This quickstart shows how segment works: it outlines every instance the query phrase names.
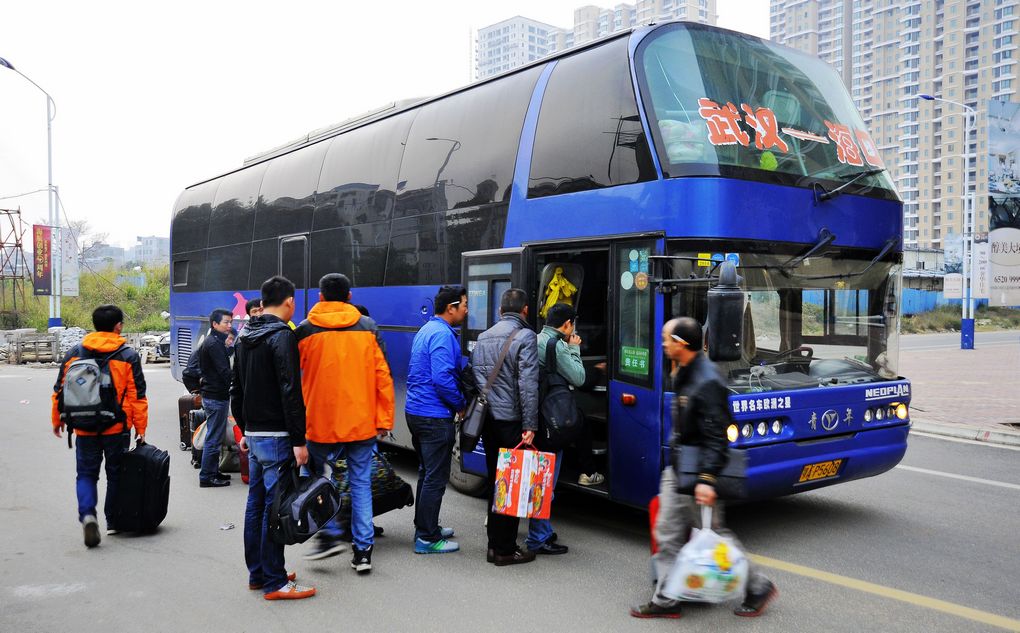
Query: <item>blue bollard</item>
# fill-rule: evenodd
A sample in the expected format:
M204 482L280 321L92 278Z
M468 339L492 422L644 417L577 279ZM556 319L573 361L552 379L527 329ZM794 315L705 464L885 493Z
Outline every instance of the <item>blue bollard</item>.
M962 319L961 324L961 350L974 349L974 344L975 320L971 318L969 319Z

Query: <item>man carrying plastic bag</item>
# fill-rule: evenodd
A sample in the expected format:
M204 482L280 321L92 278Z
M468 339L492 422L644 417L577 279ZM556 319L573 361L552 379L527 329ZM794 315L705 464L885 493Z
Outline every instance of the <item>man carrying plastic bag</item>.
M718 538L714 544L724 543L726 547L712 551L720 557L714 563L717 572L743 558L743 549L734 535L723 528L723 503L717 503L716 480L728 460L725 428L731 422L725 385L712 362L702 354L702 327L694 319L683 317L666 322L661 333L665 355L680 364L674 375L671 447L674 465L680 465L680 454L685 450L698 453L698 476L692 490L681 490L679 472L670 466L663 470L660 485L659 508L654 528L654 536L659 548L653 559L657 587L650 602L631 608L631 615L640 618L679 618L683 615L680 598L688 596L674 588L686 584L690 575L693 584L705 583L712 566L694 554L702 551L710 536ZM744 600L734 611L737 616L752 617L761 615L777 593L776 586L745 560L747 566ZM740 586L726 587L735 574L728 571L712 579L716 600L725 600L736 593ZM687 554L692 557L681 561L694 562L700 560L700 572L676 578L677 574L683 574L684 562L674 571L677 559L692 533L692 529L698 530ZM707 592L702 592L696 600L710 602ZM714 508L701 517L698 506ZM711 521L711 526L704 526L702 520ZM722 588L716 588L722 578Z

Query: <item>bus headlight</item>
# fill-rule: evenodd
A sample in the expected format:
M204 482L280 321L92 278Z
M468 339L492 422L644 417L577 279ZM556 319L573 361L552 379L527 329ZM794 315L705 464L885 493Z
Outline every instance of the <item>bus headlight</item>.
M772 432L777 435L778 435L782 432L783 428L782 422L778 418L772 422Z
M880 407L877 407L875 413L875 419L878 421L882 421L884 418L885 413L884 412L884 408Z
M864 421L867 422L871 422L873 419L874 415L873 411L870 408L865 411L864 416Z
M908 409L907 404L901 403L897 405L895 412L896 412L896 417L901 420L905 420L908 416Z
M735 425L729 425L726 432L728 441L732 443L738 439L738 427Z
M752 437L753 431L753 427L749 424L745 424L741 430L741 434L744 438L748 438Z
M765 436L768 430L768 426L766 422L763 421L758 423L757 428L757 433L761 436Z

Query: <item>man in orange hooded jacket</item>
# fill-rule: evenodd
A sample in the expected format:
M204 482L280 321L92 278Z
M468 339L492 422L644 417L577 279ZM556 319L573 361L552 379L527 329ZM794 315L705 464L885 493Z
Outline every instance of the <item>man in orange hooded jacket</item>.
M302 390L306 406L306 433L310 464L314 472L329 475L330 465L342 454L346 459L352 506L351 525L353 540L352 566L360 575L371 571L371 554L374 541L371 483L371 465L377 437L384 437L393 427L395 405L393 381L379 341L375 322L349 303L351 297L350 280L342 274L330 273L321 278L319 284L319 302L309 311L308 316L296 329L302 377ZM339 554L344 549L340 541L341 531L335 521L321 530L305 560L316 560Z
M130 430L134 428L137 442L143 443L147 425L146 385L138 353L126 345L126 340L121 335L124 317L121 309L114 305L101 305L92 312L92 320L96 331L86 335L81 344L71 349L61 363L52 398L51 419L53 434L59 438L65 428L61 407L65 373L70 364L80 358L106 359L120 409L112 425L97 432L74 429L76 445L78 515L83 528L85 546L92 548L99 544L101 539L96 515L98 499L97 485L101 463L105 456L107 487L104 509L108 535L117 533L117 526L110 523L118 488L118 472L122 456L128 447Z

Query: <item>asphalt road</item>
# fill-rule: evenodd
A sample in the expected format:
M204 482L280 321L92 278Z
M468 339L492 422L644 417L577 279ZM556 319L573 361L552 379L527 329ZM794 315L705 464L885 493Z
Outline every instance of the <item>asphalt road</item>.
M901 336L900 341L901 352L907 352L928 349L960 349L960 333L940 333L938 334L916 334ZM1020 330L1005 330L1007 331L981 332L975 332L975 347L988 346L995 346L1020 343Z
M1000 447L914 436L902 466L885 475L771 502L730 508L730 524L782 591L767 615L754 621L736 618L724 607L691 606L682 621L638 621L627 616L628 605L645 600L649 595L647 515L568 492L558 498L553 517L562 543L571 546L570 554L516 567L497 568L484 562L484 502L448 491L443 510L443 524L456 528L463 551L453 555L415 556L410 508L379 517L386 536L377 541L372 575L358 578L349 567L349 554L311 564L300 559L301 547L288 548L288 568L320 590L314 599L292 603L268 603L246 588L241 529L245 490L240 484L222 489L201 489L185 453L177 452L176 397L182 392L164 366L145 369L150 388L150 442L172 450L172 491L169 517L156 535L105 537L99 549L84 549L75 509L73 456L48 430L49 395L55 369L0 366L3 444L0 469L0 631L132 632L137 631L623 631L682 630L815 632L1020 630L1018 531L1020 524L1020 452ZM397 469L413 483L413 458L396 457Z

